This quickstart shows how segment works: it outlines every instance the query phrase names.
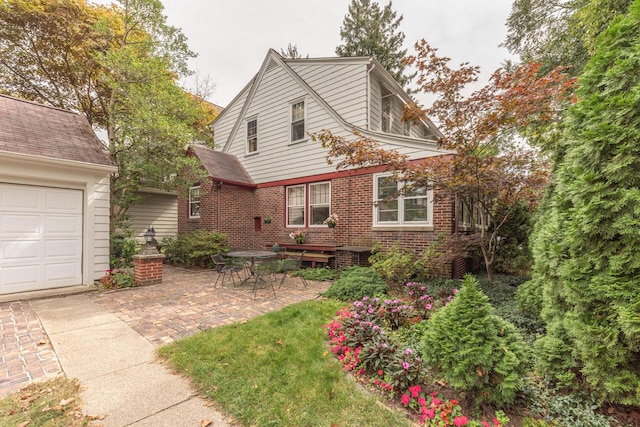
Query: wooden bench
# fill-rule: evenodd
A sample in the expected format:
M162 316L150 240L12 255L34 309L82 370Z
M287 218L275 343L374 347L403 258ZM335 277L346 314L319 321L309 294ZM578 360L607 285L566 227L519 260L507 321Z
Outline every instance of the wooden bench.
M316 268L316 264L328 265L332 259L334 259L336 255L336 246L332 245L314 244L279 243L281 253L286 257L299 257L302 252L307 251L301 260L311 262L312 268ZM271 250L271 245L267 247Z

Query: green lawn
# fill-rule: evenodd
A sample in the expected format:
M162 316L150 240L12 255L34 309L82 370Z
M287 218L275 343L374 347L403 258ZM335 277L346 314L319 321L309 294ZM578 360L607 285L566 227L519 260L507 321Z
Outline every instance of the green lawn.
M348 426L411 425L403 413L391 410L376 402L376 398L359 387L353 379L348 378L339 362L329 350L323 325L329 322L342 304L334 301L308 301L241 323L208 330L160 349L160 354L168 358L178 370L190 377L197 388L207 397L216 402L225 413L246 425L273 426Z

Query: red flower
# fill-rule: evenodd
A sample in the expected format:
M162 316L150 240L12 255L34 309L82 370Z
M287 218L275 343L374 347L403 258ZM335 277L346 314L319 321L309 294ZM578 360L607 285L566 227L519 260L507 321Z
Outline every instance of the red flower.
M407 406L409 404L410 400L410 396L406 394L403 394L401 400L403 404L403 405Z
M383 374L383 370L378 370L378 375L382 376Z
M454 426L460 427L458 426L464 426L468 424L468 420L466 416L460 416L453 419Z
M498 419L496 418L494 418L493 421L494 426L498 427L499 425L500 427L500 423Z
M426 415L431 419L433 419L435 416L435 409L431 408L432 409L425 410L424 413Z
M415 385L417 386L409 387L409 390L412 396L417 398L418 397L420 392L421 392L421 386L419 385Z
M482 423L483 427L491 427L489 423L488 422L483 420Z

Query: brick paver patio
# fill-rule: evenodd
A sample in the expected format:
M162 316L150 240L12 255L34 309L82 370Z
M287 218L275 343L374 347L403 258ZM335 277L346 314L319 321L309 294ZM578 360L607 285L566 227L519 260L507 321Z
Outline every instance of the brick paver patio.
M211 270L193 270L164 266L163 283L156 285L90 294L91 299L116 315L155 346L160 346L205 329L241 321L299 302L316 298L330 286L325 282L308 281L308 288L304 288L299 278L287 278L281 290L276 283L276 299L270 289L259 289L255 300L250 284L235 288L231 282L224 286L212 287L218 274ZM0 303L0 333L2 339L0 361L0 396L6 395L33 381L48 379L63 372L38 317L27 300L7 303Z
M0 303L0 397L33 381L49 379L63 373L57 357L36 314L28 301L17 301L13 302Z

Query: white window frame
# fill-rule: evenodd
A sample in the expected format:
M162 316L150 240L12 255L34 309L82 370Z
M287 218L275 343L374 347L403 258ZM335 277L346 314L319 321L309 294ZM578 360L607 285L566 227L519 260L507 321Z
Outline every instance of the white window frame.
M249 119L245 121L246 145L246 150L247 154L255 154L259 152L259 147L258 142L259 144L258 133L258 123L257 116ZM255 122L255 135L252 136L255 138L255 150L251 151L251 144L250 142L251 136L249 133L249 128L250 124Z
M189 187L189 193L188 214L190 219L196 218L200 218L201 198L200 186ZM197 214L193 214L193 209L191 208L195 205L198 205ZM197 200L194 200L193 194L195 193L196 189L198 195Z
M289 120L290 142L293 143L304 141L307 139L306 133L307 127L307 102L306 98L303 98L290 102L289 109ZM302 137L294 140L294 134L293 129L294 125L293 114L293 110L294 106L298 105L299 103L303 103L303 118L301 119L303 127ZM299 120L294 123L301 122Z
M331 203L331 181L322 181L317 182L285 186L285 194L286 228L308 228L306 227L315 228L326 228L326 224L311 224L311 210L312 206L329 206L329 213L327 217L332 214ZM304 224L290 224L289 211L290 204L289 203L289 188L303 187L304 191L304 205L294 205L294 207L302 207L303 209ZM326 203L312 205L311 200L311 186L328 185L329 200L327 205ZM323 218L324 221L327 218Z
M307 201L306 184L301 184L299 185L285 186L285 195L286 227L291 228L296 228L305 227L306 223L307 209L306 210ZM303 188L303 205L290 205L289 198L289 189L295 188ZM291 224L289 216L289 207L302 207L303 211L303 224Z
M309 195L307 204L308 206L307 212L308 212L307 218L309 227L326 227L326 224L311 224L312 214L312 206L328 206L329 210L327 217L323 218L323 222L331 213L331 181L324 181L322 182L317 182L308 184L308 193ZM321 185L328 185L328 194L329 198L328 203L324 203L312 204L311 197L312 192L310 187L319 186Z
M411 129L412 125L411 121L407 120L407 121L402 122L402 131L404 136L410 136L411 134Z
M398 217L398 221L378 221L380 203L385 199L378 199L378 184L379 178L388 177L393 175L390 173L379 173L373 175L373 225L387 227L418 227L433 226L433 192L430 188L426 191L426 195L422 196L411 196L399 195L395 200L397 200ZM427 221L405 221L405 200L410 200L413 199L427 199ZM404 181L397 181L397 191L402 189L404 185Z

